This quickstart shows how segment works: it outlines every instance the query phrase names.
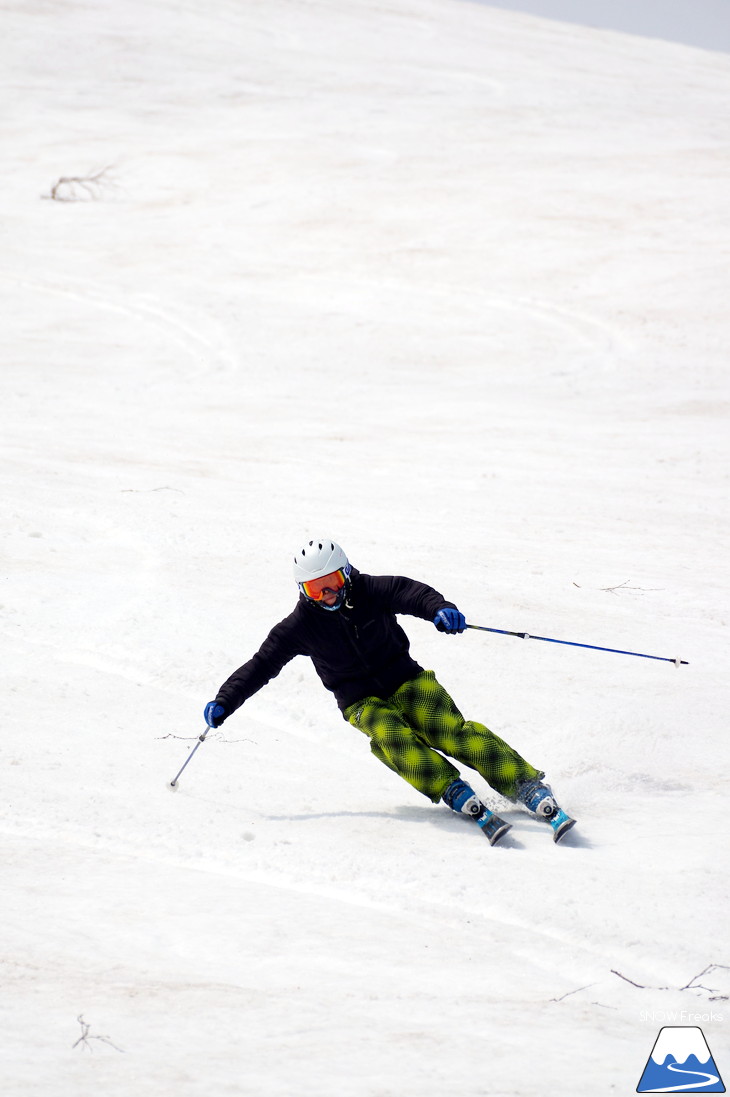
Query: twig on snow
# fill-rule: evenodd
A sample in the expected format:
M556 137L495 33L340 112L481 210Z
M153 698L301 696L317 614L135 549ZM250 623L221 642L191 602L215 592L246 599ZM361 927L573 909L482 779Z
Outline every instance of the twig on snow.
M552 1002L559 1003L571 996L591 988L598 984L588 984L588 985L569 991L558 997L552 998L548 1001ZM616 1007L607 1005L603 1003L594 1000L590 1002L591 1005L600 1008L615 1010L618 1008Z
M635 982L614 969L611 969L611 972L623 980L635 987L639 989L647 989L647 987L641 984ZM655 987L651 989L667 990L671 988L665 987Z
M688 983L681 987L655 986L649 987L635 982L616 970L611 968L611 972L631 985L639 989L648 989L665 991L670 990L696 990L705 991L712 996L710 1001L724 1001L730 999L730 995L719 994L716 988L707 987L697 981L713 971L723 970L728 971L730 969L727 965L709 964L705 969L690 979Z
M587 989L597 984L588 984L588 985L568 991L559 997L549 999L552 1002L561 1002L566 998L572 995L580 992Z
M206 740L227 744L233 744L245 742L256 743L249 738L234 739L234 740L223 738L222 733L206 736ZM172 733L167 733L166 735L154 737L158 740L174 739L182 741L189 741L198 740L200 736L183 736Z
M114 182L108 174L111 170L110 165L94 173L89 173L85 176L61 176L51 188L50 193L41 197L61 202L95 201L102 197L104 189L108 187L114 187Z
M603 592L607 592L617 595L618 591L623 590L642 593L647 592L654 592L662 590L666 588L643 588L630 585L630 580L625 580L622 583L602 588L594 588ZM582 589L582 585L572 580L572 585L579 589Z
M90 1035L90 1024L84 1020L83 1015L78 1015L77 1020L81 1027L81 1035L72 1046L72 1050L80 1045L85 1049L93 1053L93 1048L90 1041L95 1040L104 1043L121 1053L125 1051L113 1043L113 1042L108 1036L94 1035Z
M696 982L696 980L700 979L714 971L719 970L730 971L730 966L724 965L710 964L701 972L690 980L685 986L680 988L680 990L704 990L714 997L709 998L712 1001L723 1001L730 1000L730 995L718 993L717 988L706 987Z
M598 588L603 591L614 594L623 589L638 592L659 591L665 588L643 588L630 585L630 580L626 580L618 585L602 588Z

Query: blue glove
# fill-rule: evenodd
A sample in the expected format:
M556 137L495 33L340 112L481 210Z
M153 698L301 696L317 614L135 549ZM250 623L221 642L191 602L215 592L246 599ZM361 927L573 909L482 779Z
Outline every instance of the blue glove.
M217 728L225 721L227 714L225 708L219 703L215 701L211 701L205 706L204 717L207 724L210 728Z
M452 608L444 608L438 612L433 621L434 624L439 631L451 634L461 633L466 629L466 621L464 616L458 609Z

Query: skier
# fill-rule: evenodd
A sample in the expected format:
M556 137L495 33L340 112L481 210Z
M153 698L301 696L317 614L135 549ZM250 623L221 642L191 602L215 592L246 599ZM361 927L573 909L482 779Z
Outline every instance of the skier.
M435 803L442 801L453 810L470 816L478 822L493 845L510 826L489 810L445 755L476 770L498 793L552 824L556 842L574 822L557 805L550 788L541 781L544 775L483 724L465 720L432 671L423 669L410 655L408 638L396 619L396 614L408 614L432 621L439 631L454 636L467 628L463 614L432 587L402 576L371 576L354 569L342 548L329 538L317 538L307 541L294 557L294 576L301 593L294 611L273 628L257 653L229 677L203 711L207 725L215 729L298 655L309 655L324 686L333 693L345 720L368 736L373 755Z

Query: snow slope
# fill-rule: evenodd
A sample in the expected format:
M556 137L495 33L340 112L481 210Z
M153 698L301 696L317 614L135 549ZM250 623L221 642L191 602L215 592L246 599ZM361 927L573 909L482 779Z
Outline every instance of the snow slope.
M492 1097L633 1093L662 1023L701 1025L721 1073L729 1074L727 947L728 281L730 58L687 48L548 23L455 0L82 0L9 2L2 8L0 137L4 154L0 266L2 310L3 686L6 719L0 752L3 864L0 1080L11 1097L224 1097L428 1097L460 1091ZM202 706L294 603L289 555L309 531L332 533L363 571L407 573L436 585L475 623L688 660L689 667L473 632L449 639L422 621L405 621L419 661L433 667L468 715L486 722L546 772L580 826L557 848L545 827L474 785L514 823L513 840L491 849L471 824L431 805L372 758L302 660L294 663L201 747L174 795L166 787L202 729ZM96 183L59 182L109 169Z

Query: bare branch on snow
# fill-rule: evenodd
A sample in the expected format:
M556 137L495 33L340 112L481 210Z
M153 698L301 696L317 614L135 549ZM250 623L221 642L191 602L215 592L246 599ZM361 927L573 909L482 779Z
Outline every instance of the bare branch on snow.
M637 593L654 592L660 591L666 588L644 588L636 586L632 586L630 580L626 580L621 583L615 585L602 588L593 588L604 592L611 593L617 596L619 591L623 590ZM582 589L582 585L572 580L574 586L579 589Z
M689 990L704 991L708 993L711 1001L723 1001L730 1000L730 995L721 993L715 988L705 986L697 981L716 971L730 971L730 966L717 964L708 964L705 969L690 979L688 983L681 987L656 986L650 987L637 983L616 970L611 968L611 972L626 982L639 989L665 990L677 990L682 991Z
M108 1036L94 1035L90 1035L90 1031L91 1025L85 1021L82 1014L77 1017L78 1022L81 1027L81 1035L72 1046L72 1050L79 1046L93 1053L93 1047L90 1041L94 1040L106 1044L122 1054L125 1051L113 1043L113 1042Z
M93 201L101 199L106 189L114 188L115 184L109 173L112 169L111 165L100 170L83 176L61 176L52 186L49 194L41 197L61 202L70 202Z
M253 743L257 742L248 738L243 738L232 740L223 737L221 733L206 736L206 741L213 741L226 744L233 744L245 742ZM183 736L172 733L167 733L166 735L154 737L158 740L173 739L184 741L189 741L198 740L201 736Z

